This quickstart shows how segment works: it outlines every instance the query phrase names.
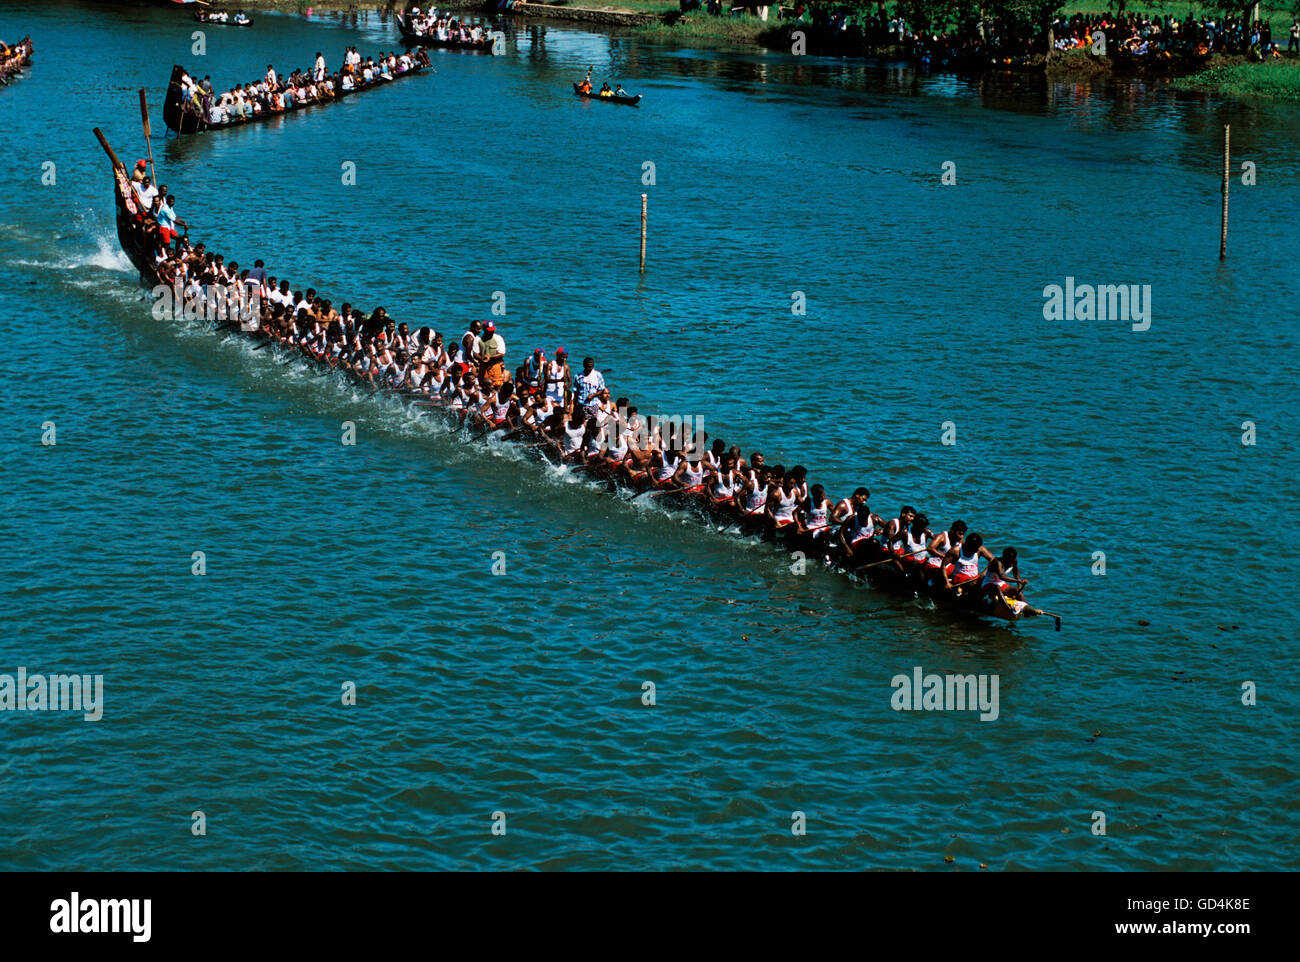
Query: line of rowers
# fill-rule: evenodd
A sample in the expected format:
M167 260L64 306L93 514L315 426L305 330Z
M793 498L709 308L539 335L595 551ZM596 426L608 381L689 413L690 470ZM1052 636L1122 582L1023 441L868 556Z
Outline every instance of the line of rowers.
M322 53L318 51L311 71L296 69L287 75L279 74L269 63L265 75L259 80L239 85L221 94L216 94L209 75L197 80L184 70L180 80L182 110L199 115L209 124L239 123L266 113L281 113L312 104L327 102L356 89L391 80L414 69L425 68L431 64L423 48L400 53L381 54L379 58L363 58L354 47L347 47L340 70L331 74Z
M865 486L834 503L820 484L809 485L804 466L768 465L761 451L744 458L739 447L690 429L689 419L642 416L626 397L614 398L590 356L575 373L562 346L549 359L539 347L510 375L506 367L506 342L493 323L474 320L456 343L449 345L430 326L412 330L377 307L369 316L345 302L337 309L314 289L293 291L290 282L270 276L260 259L248 270L175 234L175 250L155 238L155 269L162 284L180 289L188 306L215 289L233 293L242 329L378 390L403 395L419 405L440 407L481 436L496 432L543 447L556 460L653 496L668 495L704 511L713 520L853 572L868 566L892 566L916 587L940 592L977 580L981 596L1018 614L1026 605L1014 547L995 556L961 520L935 533L925 515L906 505L888 521L871 511Z
M482 25L463 22L446 12L440 13L435 7L422 13L419 7L414 7L410 12L408 21L411 31L419 36L445 43L453 43L471 46L480 46L492 44L492 36Z

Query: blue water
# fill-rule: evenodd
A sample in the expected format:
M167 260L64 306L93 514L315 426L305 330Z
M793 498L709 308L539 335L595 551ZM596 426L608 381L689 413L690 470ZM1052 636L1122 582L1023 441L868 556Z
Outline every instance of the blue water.
M437 73L266 125L164 142L160 102L173 61L230 84L354 45L367 54L398 44L385 18L258 14L254 30L210 29L200 64L184 18L132 4L8 3L3 37L33 36L35 64L0 95L0 124L11 133L0 196L0 374L4 375L1 671L103 673L105 716L1 711L0 867L24 869L672 868L957 869L1270 869L1296 867L1296 618L1287 599L1287 508L1295 493L1299 121L1293 108L1174 94L1159 85L973 82L886 65L670 48L628 34L510 23L505 57L433 52ZM498 446L476 446L409 411L197 328L154 321L113 233L109 166L90 129L100 126L125 162L145 155L136 102L143 86L153 107L155 165L198 237L244 264L263 256L274 273L455 336L505 292L501 330L515 360L534 346L595 355L614 389L649 410L703 416L709 431L808 471L837 495L866 482L878 514L914 503L941 525L960 515L994 546L1017 546L1033 599L1066 623L977 624L850 584L638 501L614 497ZM1001 716L892 710L890 678L913 670L998 674ZM1151 330L1116 321L1044 321L1043 289L1072 275L1081 283L1151 285ZM1231 123L1234 158L1257 164L1257 185L1234 184L1228 261L1217 261L1222 125ZM589 66L645 96L638 109L577 101L568 84ZM640 192L650 194L648 271L636 272ZM356 423L358 444L341 445L342 422Z

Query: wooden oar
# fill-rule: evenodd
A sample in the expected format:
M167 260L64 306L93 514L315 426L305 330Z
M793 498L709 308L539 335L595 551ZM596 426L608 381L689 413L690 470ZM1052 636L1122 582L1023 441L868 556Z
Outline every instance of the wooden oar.
M156 188L158 183L152 155L151 142L151 130L147 102L146 92L144 88L140 88L139 93L144 132L147 146L149 162L152 173L153 183Z
M898 560L896 557L890 557L879 561L870 563L853 568L851 573L856 573L859 571L885 564Z
M1042 609L1034 608L1026 603L1028 608L1036 612L1040 616L1045 616L1054 619L1055 626L1055 630L1059 632L1061 628L1062 621L1061 616Z

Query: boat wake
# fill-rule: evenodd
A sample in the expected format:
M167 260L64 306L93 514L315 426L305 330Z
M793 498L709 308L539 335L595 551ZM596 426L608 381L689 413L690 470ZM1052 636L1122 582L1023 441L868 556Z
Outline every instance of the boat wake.
M8 261L11 266L63 271L74 271L86 268L92 268L123 273L135 273L135 269L126 255L120 248L115 237L105 236L97 236L92 239L97 246L96 251L71 253L51 260L23 258L15 258Z

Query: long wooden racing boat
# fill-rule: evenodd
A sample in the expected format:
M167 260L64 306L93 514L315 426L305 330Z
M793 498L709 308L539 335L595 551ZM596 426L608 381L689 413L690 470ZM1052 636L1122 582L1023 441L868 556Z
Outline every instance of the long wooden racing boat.
M182 78L186 70L180 65L174 65L163 106L163 117L168 129L179 134L194 134L212 130L230 129L266 121L273 118L286 116L316 107L323 107L345 98L384 87L395 81L426 72L426 68L420 63L405 72L396 74L389 80L376 80L364 85L359 84L350 91L339 90L332 99L296 105L289 109L280 111L265 110L250 117L219 124L210 124L192 110L184 105Z
M251 27L253 24L253 18L249 17L242 21L235 20L231 17L224 20L215 19L211 19L212 15L202 11L196 11L194 15L196 22L208 25L223 25L237 27Z
M937 608L958 616L1013 621L1042 615L1052 618L1060 631L1060 617L1027 605L1015 611L985 597L978 587L978 579L959 590L942 590L898 569L891 561L881 564L869 560L856 569L830 565L837 572L909 601L925 597ZM143 215L131 184L129 173L99 128L93 131L113 165L115 223L120 245L139 274L141 284L152 289L161 283L142 224ZM454 427L463 427L459 413L431 401L428 394L373 385L361 377L333 368L329 363L279 341L262 330L245 330L239 323L214 323L215 330L256 340L290 361L295 360L317 369L323 375L333 373L347 377L354 383L408 401L412 412L441 417ZM734 519L718 514L717 509L686 493L665 493L658 503L692 513L698 521L720 531L735 529ZM522 429L502 438L519 443L519 450L528 457L556 464L567 463L536 431ZM576 470L583 470L593 481L623 490L635 498L647 489L632 486L610 471L585 465L571 465ZM875 545L879 559L891 558L882 545ZM754 534L741 527L740 534L749 538ZM483 431L480 440L490 432Z
M6 46L4 50L0 52L0 84L7 84L10 78L19 74L29 64L33 48L31 39L29 35L20 42L11 46Z
M639 94L633 97L622 97L614 95L602 96L597 92L585 93L581 90L579 83L573 83L574 93L580 98L587 100L595 100L603 102L609 102L627 105L637 105L643 96Z
M404 43L410 46L418 45L435 49L450 49L493 54L493 38L489 34L480 41L465 41L458 38L442 40L436 37L416 32L399 13L396 18L401 37Z

